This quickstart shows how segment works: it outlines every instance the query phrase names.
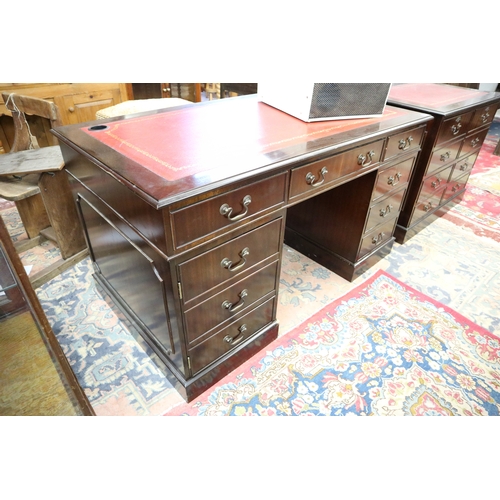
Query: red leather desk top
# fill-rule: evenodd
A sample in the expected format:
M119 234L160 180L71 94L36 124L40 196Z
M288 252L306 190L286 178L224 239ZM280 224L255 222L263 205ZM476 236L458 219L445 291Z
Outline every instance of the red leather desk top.
M256 104L254 100L240 100L235 104L234 98L223 105L190 106L162 113L130 118L118 121L101 121L99 125L107 125L104 130L91 130L88 126L80 129L105 145L168 181L173 181L189 176L196 175L215 168L225 167L239 172L241 163L258 165L264 155L280 149L333 135L398 116L402 112L395 108L386 107L384 114L381 118L324 121L325 122L306 123L263 103Z
M390 91L388 101L416 107L431 112L433 111L443 113L458 110L470 104L480 101L486 97L494 94L467 88L444 84L422 83L414 83L410 84L393 85Z
M69 173L79 157L87 157L157 208L215 189L281 171L289 165L316 160L319 155L332 154L354 147L362 141L376 140L402 128L425 123L432 119L430 115L397 107L387 106L382 117L307 123L259 101L256 96L242 96L130 116L60 127L52 131L60 141ZM77 157L66 150L66 146L78 152ZM103 130L88 130L99 125Z

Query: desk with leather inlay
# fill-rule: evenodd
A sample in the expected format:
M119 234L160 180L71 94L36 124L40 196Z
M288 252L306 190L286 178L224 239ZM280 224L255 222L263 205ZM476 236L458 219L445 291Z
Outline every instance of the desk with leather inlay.
M402 207L395 233L397 243L403 243L416 234L436 218L440 216L461 200L465 191L467 182L500 102L500 93L489 92L443 84L419 83L394 85L391 89L388 101L392 105L432 115L434 119L422 148L422 152L415 167L406 199Z
M96 278L133 322L159 358L168 377L186 400L194 398L277 337L278 325L276 314L282 247L284 241L351 281L390 250L398 214L421 143L432 116L387 106L383 117L306 123L258 101L254 95L61 128L53 131L59 140L73 192L81 214Z

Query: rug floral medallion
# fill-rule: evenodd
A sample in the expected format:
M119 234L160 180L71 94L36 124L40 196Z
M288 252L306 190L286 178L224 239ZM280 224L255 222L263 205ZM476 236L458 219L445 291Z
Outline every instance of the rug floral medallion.
M287 416L344 415L405 416L498 415L500 407L500 339L450 309L420 293L381 270L343 297L327 306L287 335L272 343L264 354L260 353L193 402L176 407L166 415L235 416Z

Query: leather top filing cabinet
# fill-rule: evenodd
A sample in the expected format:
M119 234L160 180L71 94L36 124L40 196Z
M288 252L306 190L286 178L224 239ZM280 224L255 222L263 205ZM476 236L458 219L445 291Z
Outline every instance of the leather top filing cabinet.
M433 124L428 133L416 164L406 200L401 210L395 232L397 243L403 243L416 234L430 222L460 201L463 197L468 179L500 102L500 94L442 84L421 83L393 85L389 94L388 102L392 105L431 114L434 118Z
M433 118L425 113L387 106L382 117L306 123L259 101L256 95L252 95L61 127L53 131L60 143L73 194L81 217L96 279L135 325L155 354L154 358L183 397L189 402L276 338L278 333L277 302L283 243L291 245L350 281L388 252L394 241L394 231L415 162Z

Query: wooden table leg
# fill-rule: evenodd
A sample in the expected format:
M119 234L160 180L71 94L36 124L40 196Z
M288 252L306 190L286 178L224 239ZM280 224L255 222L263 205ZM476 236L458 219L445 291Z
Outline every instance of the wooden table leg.
M82 250L86 247L83 231L77 211L76 205L72 196L66 172L65 173L64 169L56 172L47 172L40 175L39 186L50 222L55 234L62 257L66 259L74 255Z

